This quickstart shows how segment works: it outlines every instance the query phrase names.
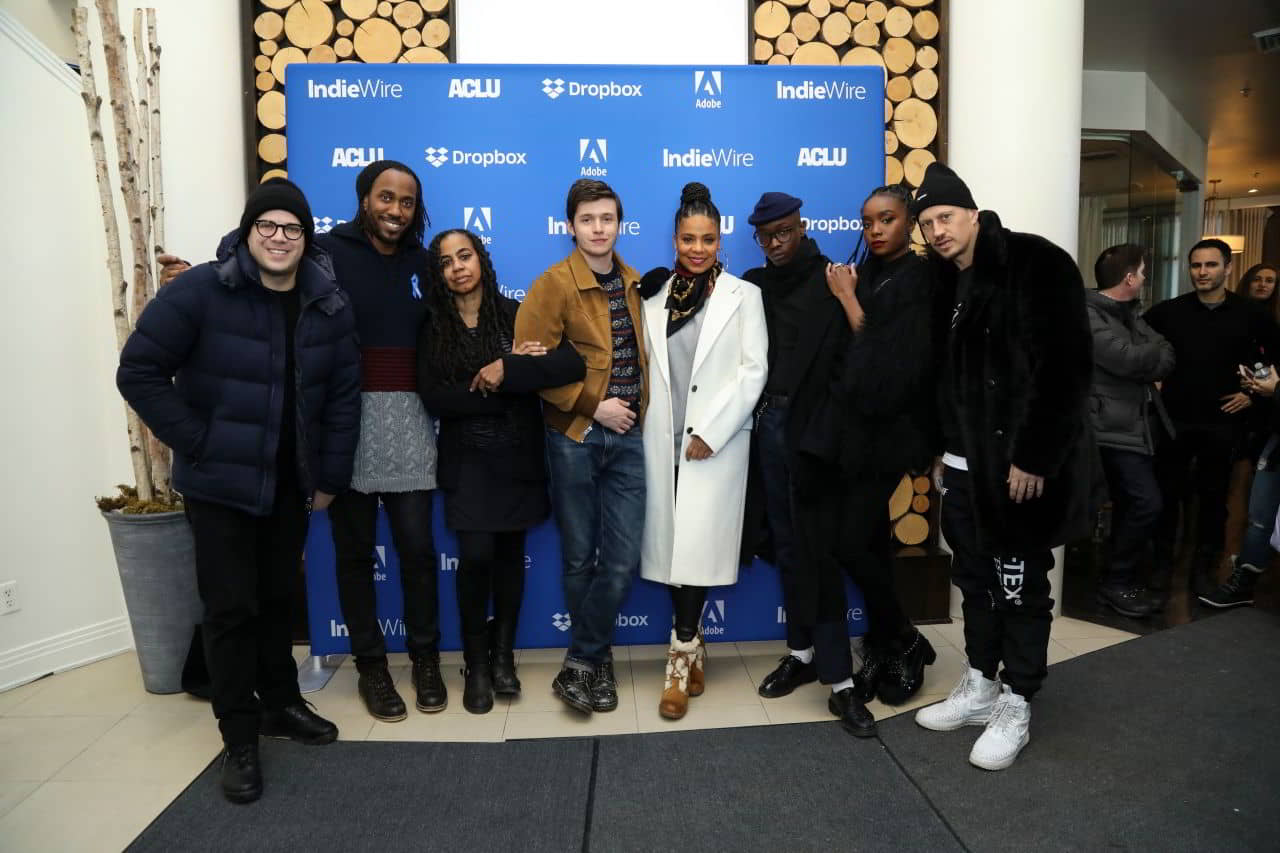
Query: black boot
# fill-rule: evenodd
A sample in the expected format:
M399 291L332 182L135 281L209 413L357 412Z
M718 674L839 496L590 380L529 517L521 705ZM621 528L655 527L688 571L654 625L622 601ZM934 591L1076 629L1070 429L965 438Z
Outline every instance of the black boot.
M832 693L828 701L829 711L840 720L846 731L857 737L874 737L876 733L876 721L864 704L857 699L853 688L846 688L840 691Z
M1199 601L1209 606L1221 609L1251 605L1254 599L1254 589L1262 572L1247 564L1242 564L1236 559L1233 565L1233 572L1225 582L1209 594L1198 596Z
M407 715L404 703L394 685L394 681L384 659L381 663L358 665L359 675L357 685L358 693L371 716L378 720L386 722L395 722L405 719Z
M496 694L516 696L520 693L521 685L516 673L514 654L514 642L516 627L514 621L500 620L496 618L489 623L490 631L490 658L492 669L493 689Z
M416 695L415 704L418 710L428 714L444 710L447 705L447 690L441 675L438 651L433 651L412 655L412 680Z
M489 713L494 703L494 688L489 660L488 639L488 632L485 630L477 634L464 636L464 660L466 665L462 672L465 679L463 699L464 708L469 712L475 714Z
M884 674L888 659L884 651L878 644L871 642L869 638L863 638L862 666L853 677L855 694L860 702L865 704L875 698L880 681Z
M308 745L321 745L333 742L338 736L338 728L331 722L321 717L304 700L277 710L264 710L261 716L260 731L263 736L286 739Z
M233 803L244 804L253 802L262 795L263 783L257 740L250 743L226 745L221 775L221 785L224 796Z
M884 674L879 682L878 695L881 701L889 705L900 705L911 699L919 690L923 682L924 666L933 664L936 659L936 651L920 631L914 629L914 635L901 651L891 655Z

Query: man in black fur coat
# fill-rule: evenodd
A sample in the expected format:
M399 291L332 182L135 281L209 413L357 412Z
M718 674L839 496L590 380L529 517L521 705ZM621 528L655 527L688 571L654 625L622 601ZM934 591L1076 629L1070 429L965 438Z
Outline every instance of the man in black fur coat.
M970 725L986 726L968 757L973 765L994 771L1010 766L1029 739L1030 700L1045 679L1052 610L1048 574L1053 565L1051 550L1089 529L1095 449L1087 420L1087 400L1091 383L1092 345L1081 276L1070 255L1044 238L1005 230L994 211L978 211L967 186L946 165L930 164L912 207L931 249L937 287L940 416L946 452L941 461L942 530L953 552L952 581L962 589L965 642L969 668L946 701L920 710L915 719L922 727L943 731Z

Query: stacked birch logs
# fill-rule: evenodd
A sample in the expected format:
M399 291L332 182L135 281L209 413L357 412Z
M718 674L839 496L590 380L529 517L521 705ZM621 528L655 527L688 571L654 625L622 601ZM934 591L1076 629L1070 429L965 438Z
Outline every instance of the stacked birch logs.
M253 33L256 49L252 58L256 99L255 107L258 171L259 180L287 176L287 154L284 86L287 66L296 63L328 63L451 62L454 56L452 6L448 0L251 0Z
M884 69L886 82L885 115L885 183L905 182L918 188L927 165L936 159L938 142L939 50L939 0L872 0L866 3L849 0L752 0L754 43L751 51L755 64L826 65L875 65Z
M891 497L889 503L889 512L893 538L905 545L919 545L929 538L930 528L928 516L934 500L931 496L932 485L929 477L923 476L904 475Z

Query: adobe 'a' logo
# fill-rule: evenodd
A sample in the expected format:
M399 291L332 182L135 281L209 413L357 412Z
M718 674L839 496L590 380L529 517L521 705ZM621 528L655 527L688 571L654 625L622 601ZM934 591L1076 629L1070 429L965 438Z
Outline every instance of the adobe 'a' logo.
M720 109L723 103L719 99L723 96L722 71L715 71L695 70L694 77L695 107L703 109Z
M491 245L492 239L490 233L492 229L492 211L490 206L474 207L464 207L463 227L478 235L483 243Z
M606 166L608 158L607 148L609 143L606 138L579 138L580 161L581 165L580 175L584 177L600 177L605 176L609 173Z
M386 545L375 545L375 561L373 575L374 581L383 581L387 580Z
M725 602L722 598L714 600L707 600L704 605L702 616L702 624L703 634L712 636L724 634L726 622Z

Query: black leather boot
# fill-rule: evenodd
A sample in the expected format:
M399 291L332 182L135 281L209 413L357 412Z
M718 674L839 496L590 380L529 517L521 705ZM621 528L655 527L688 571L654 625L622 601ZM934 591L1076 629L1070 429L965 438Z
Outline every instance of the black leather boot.
M319 716L306 702L302 701L277 710L264 710L261 716L260 733L267 737L286 739L308 745L321 745L333 742L338 736L338 728L331 722Z
M447 690L441 675L438 650L411 656L412 664L412 680L415 692L415 705L418 710L428 714L444 710L447 705Z
M514 654L514 643L516 628L515 622L496 618L489 623L490 633L490 645L489 650L492 669L493 691L499 695L519 696L521 685L516 673Z
M465 680L463 699L464 708L470 713L479 714L489 713L494 703L494 687L489 659L488 638L488 630L476 634L464 636L464 660L466 665L462 672Z
M855 694L858 700L864 704L874 699L888 662L888 658L885 652L879 645L864 639L862 659L862 666L853 676Z
M256 741L248 743L227 745L224 754L224 758L221 774L221 785L224 796L231 802L239 804L251 803L262 795L263 783L258 745Z
M914 636L905 646L902 651L891 655L885 672L880 681L877 694L882 702L889 705L900 705L910 700L919 690L923 682L924 667L935 662L937 653L921 632L915 629Z
M358 693L371 716L378 720L386 722L395 722L405 719L407 715L404 703L394 685L394 681L385 662L364 665L359 668L357 687Z

